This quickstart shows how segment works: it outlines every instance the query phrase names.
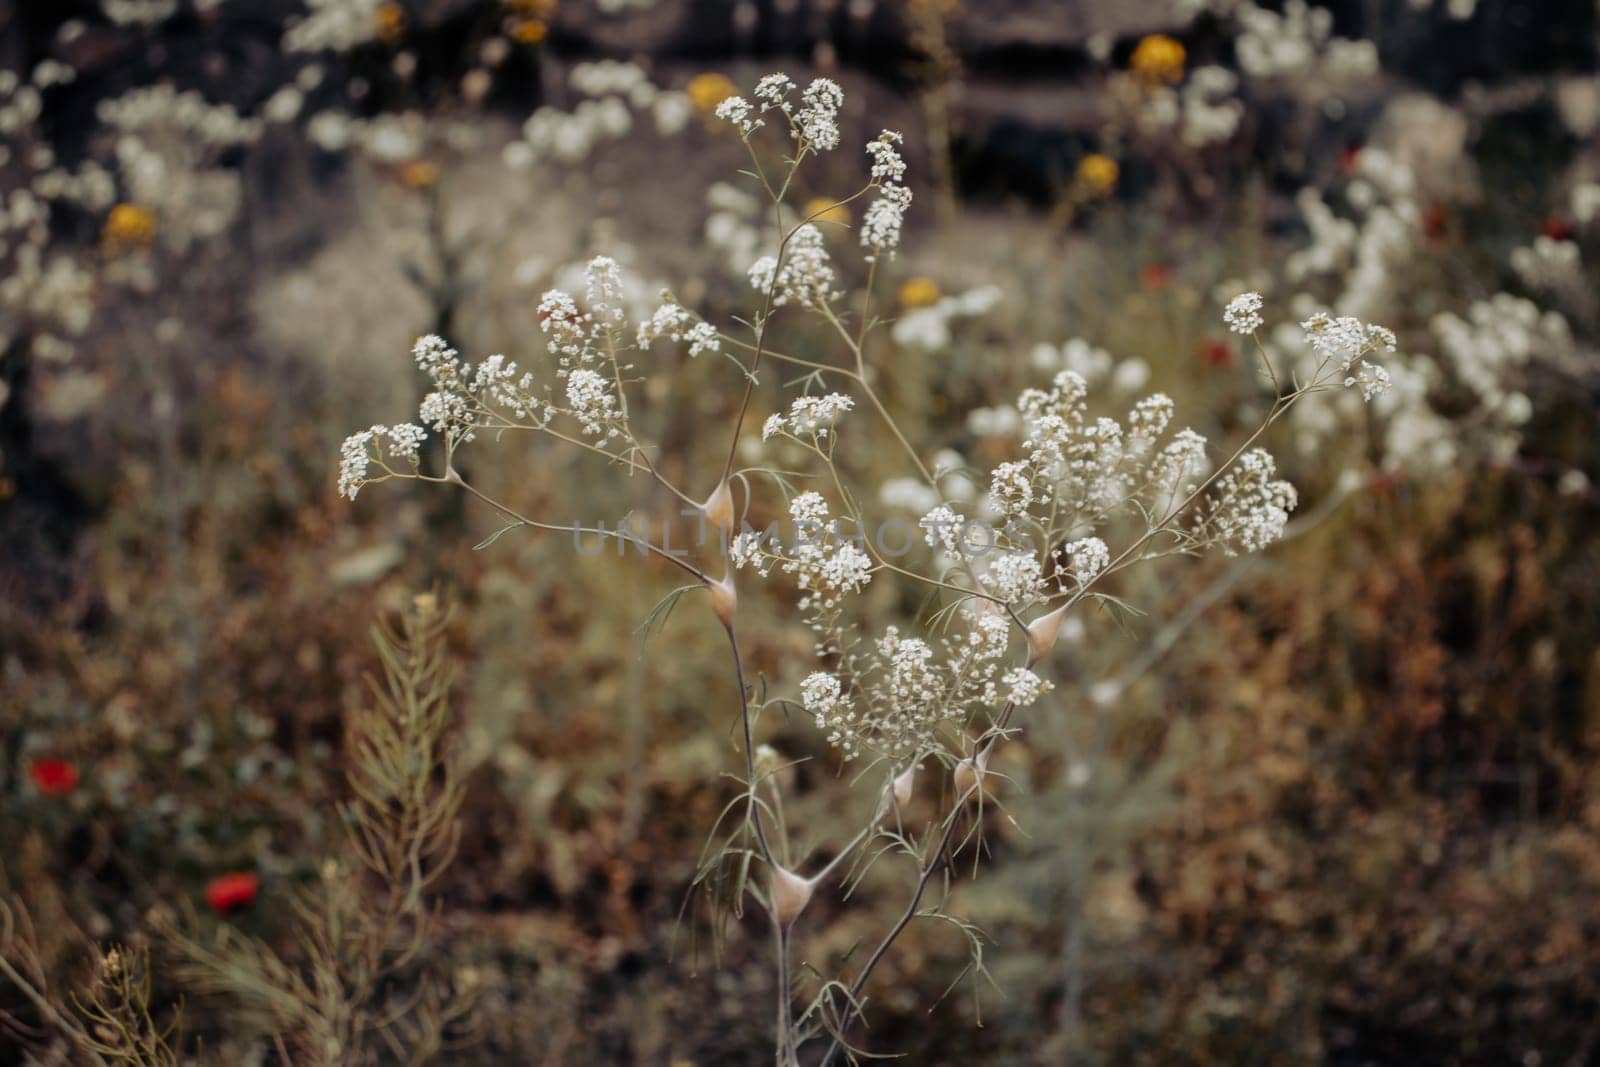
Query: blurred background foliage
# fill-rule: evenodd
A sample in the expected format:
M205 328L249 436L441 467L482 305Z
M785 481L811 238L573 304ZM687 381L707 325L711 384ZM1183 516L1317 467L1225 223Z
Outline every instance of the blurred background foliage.
M655 561L578 556L566 537L514 532L474 551L496 522L458 498L396 484L339 500L332 474L341 437L410 407L417 383L406 353L415 334L437 330L466 352L536 358L538 295L570 264L604 251L723 321L749 309L743 284L706 228L707 185L736 179L738 144L695 114L675 139L641 131L595 145L581 160L507 168L501 149L538 105L571 106L573 64L606 57L639 62L662 87L720 74L743 88L771 68L836 76L851 96L849 144L886 127L905 129L918 203L888 286L907 306L993 284L998 302L930 346L878 333L873 355L887 399L913 437L991 463L1009 447L968 418L1040 379L1033 346L1071 336L1135 357L1208 435L1242 427L1260 392L1247 355L1221 340L1218 286L1273 275L1306 235L1294 194L1334 186L1395 99L1425 93L1463 122L1455 188L1429 188L1396 330L1416 336L1434 315L1518 284L1507 256L1560 218L1572 173L1600 174L1595 141L1571 123L1571 96L1599 93L1593 0L1478 3L1468 17L1406 0L1326 4L1337 34L1375 40L1383 73L1333 95L1310 83L1252 96L1238 136L1198 151L1118 125L1115 80L1148 34L1181 40L1188 65L1235 62L1222 20L1191 5L952 1L543 4L432 0L382 7L396 24L320 62L304 111L420 115L435 134L403 162L321 147L285 123L214 161L241 179L239 211L218 238L151 250L147 284L116 284L100 215L53 215L50 241L78 247L97 275L93 319L69 359L39 359L14 341L0 365L0 888L32 917L29 946L55 997L93 985L98 943L149 947L152 1016L165 1020L184 990L170 926L203 940L223 928L296 957L301 900L345 844L347 729L371 704L369 627L429 589L448 602L461 840L437 882L426 964L475 990L468 1039L437 1056L457 1063L755 1063L767 1056L768 947L754 924L712 959L684 902L703 836L732 792L737 708L714 619L687 605L647 639L640 624L677 577ZM1566 312L1585 362L1529 374L1533 414L1513 451L1419 474L1367 461L1378 445L1356 429L1319 454L1284 458L1308 505L1343 493L1304 533L1251 564L1146 574L1115 589L1147 616L1089 612L1022 744L1006 749L983 878L957 884L955 908L987 930L993 985L964 978L965 948L946 926L912 927L880 974L870 1037L916 1063L1592 1063L1600 1053L1600 630L1595 272ZM79 75L47 95L36 133L66 159L92 154L97 103L163 81L252 116L304 66L279 43L298 2L223 0L150 25L119 25L92 2L0 3L0 56L12 70L58 55ZM676 505L593 457L510 439L466 456L470 476L523 511L562 520L674 515ZM675 479L716 468L734 392L726 365L672 355L645 392L643 419ZM768 740L796 761L789 821L812 847L835 845L840 767L799 716ZM216 1063L276 1062L271 1022L244 1022L226 989L184 998L185 1032ZM852 900L814 903L827 920L801 957L838 965L900 906L893 875L875 871ZM792 684L812 655L786 594L752 587L747 654L774 685ZM37 1004L4 985L7 1060L77 1063ZM863 487L902 475L889 448L859 447L846 462ZM860 161L839 152L802 198L854 189ZM1203 597L1205 610L1148 670L1140 649ZM917 612L885 584L863 599L869 622ZM805 357L828 338L799 324L780 328L780 347ZM512 43L487 80L464 89L492 39ZM761 417L781 403L777 377L757 392ZM1336 481L1343 461L1364 473L1354 490ZM1571 238L1594 260L1593 228Z

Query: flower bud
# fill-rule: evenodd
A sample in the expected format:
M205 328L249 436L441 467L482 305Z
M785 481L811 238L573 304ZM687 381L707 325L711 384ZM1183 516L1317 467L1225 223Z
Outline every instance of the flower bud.
M712 610L725 627L732 629L737 607L737 596L730 574L719 581L709 582L708 589Z
M1039 662L1056 644L1069 605L1064 605L1036 619L1027 626L1028 653L1027 666L1031 667Z
M726 536L731 535L734 524L734 513L733 498L729 483L725 478L701 506L706 518Z
M769 894L774 917L780 928L786 931L799 916L811 899L815 883L811 880L805 879L781 866L773 865Z

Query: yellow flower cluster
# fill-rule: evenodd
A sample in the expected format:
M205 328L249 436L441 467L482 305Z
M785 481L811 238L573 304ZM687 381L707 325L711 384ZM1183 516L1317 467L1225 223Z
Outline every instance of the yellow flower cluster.
M1141 39L1130 58L1129 69L1139 79L1151 84L1174 84L1183 78L1186 59L1186 52L1183 45L1171 37L1161 34L1152 34Z
M511 22L507 31L509 36L519 44L534 45L541 43L548 37L549 28L547 23L539 19L528 18L515 20Z
M157 220L152 210L130 203L118 203L109 213L102 229L102 241L107 249L114 252L148 248L153 242L157 232Z
M1089 153L1080 160L1076 173L1076 183L1082 192L1096 198L1108 197L1115 189L1120 170L1116 161L1105 155L1098 153Z
M436 163L424 160L413 160L400 165L396 172L401 183L410 189L422 189L431 187L437 183L439 175L439 169Z
M807 201L802 207L802 218L818 222L848 226L851 220L849 208L830 197L817 197Z
M376 36L384 43L390 45L397 44L403 36L406 25L405 13L400 3L390 1L379 6L374 15Z
M692 78L686 87L686 92L696 110L708 115L724 100L739 93L737 87L725 74L717 72L708 72L699 74Z
M902 283L899 290L899 301L904 308L915 308L933 305L941 298L940 286L932 279L925 276L915 276Z

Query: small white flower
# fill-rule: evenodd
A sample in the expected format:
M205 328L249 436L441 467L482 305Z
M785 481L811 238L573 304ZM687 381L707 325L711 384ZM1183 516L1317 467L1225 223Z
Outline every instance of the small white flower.
M802 93L802 106L793 116L796 137L802 146L818 152L830 151L838 145L840 136L837 124L837 114L843 102L843 92L832 79L818 78L810 83Z
M1006 515L1016 516L1026 511L1034 500L1033 478L1035 473L1027 461L1000 463L992 472L989 499L995 509Z
M1354 374L1346 377L1343 382L1346 387L1359 386L1364 401L1370 401L1388 391L1391 384L1391 377L1385 369L1362 360Z
M1230 301L1224 312L1224 321L1233 332L1243 335L1254 334L1264 323L1264 319L1260 313L1263 306L1263 298L1259 292L1246 292L1237 296Z
M1104 542L1099 537L1089 537L1067 543L1062 550L1080 586L1086 585L1104 572L1110 563L1110 553Z
M422 427L411 424L401 424L391 427L376 425L348 437L341 446L341 461L339 475L339 494L355 501L361 487L366 484L371 463L375 460L402 460L415 469L419 461L419 449L427 434Z
M964 519L949 506L941 504L926 513L919 521L919 526L925 531L924 538L929 547L941 549L952 554L959 553L961 545L961 531Z
M820 396L802 396L793 401L787 415L774 415L767 420L763 428L763 438L768 439L778 433L786 433L796 437L826 437L841 415L853 408L853 399L845 394L833 393Z
M616 397L612 394L609 382L598 373L587 369L573 370L567 381L567 399L573 414L579 421L584 434L613 436L618 432L615 427L608 425L614 416Z
M902 136L897 131L883 130L878 137L866 144L866 152L872 160L870 175L872 182L879 184L892 184L902 182L906 171L906 164L895 146L902 142Z
M883 253L893 253L901 241L904 216L913 198L910 190L903 185L889 185L883 187L881 194L869 205L863 220L860 240L863 247L873 250L874 255L868 261Z
M1009 603L1025 603L1037 595L1043 584L1041 564L1032 553L1009 552L999 555L991 561L987 574L988 583L994 595Z
M763 120L754 116L750 102L741 96L732 96L725 99L717 105L714 113L716 117L733 125L743 136L747 136L764 124Z

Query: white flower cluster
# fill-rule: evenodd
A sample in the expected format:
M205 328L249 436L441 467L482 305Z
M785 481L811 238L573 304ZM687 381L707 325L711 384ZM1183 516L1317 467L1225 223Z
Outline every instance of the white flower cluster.
M1546 235L1539 235L1531 245L1514 249L1510 256L1510 264L1520 280L1531 289L1557 293L1578 289L1584 285L1581 257L1578 244L1570 240L1559 240Z
M892 256L901 242L904 217L913 199L911 191L903 184L906 166L896 147L901 142L901 135L894 131L884 130L879 137L867 145L867 152L873 163L870 174L871 184L879 188L879 194L868 207L864 216L860 239L862 246L870 251L866 261L871 262L884 255Z
M283 37L283 48L290 52L348 51L375 38L379 24L377 12L384 0L304 0L309 14L292 23Z
M961 293L943 297L929 306L912 308L901 315L891 328L891 335L897 344L933 352L948 349L953 337L952 327L955 322L985 316L999 304L1004 294L998 286L985 285Z
M1298 87L1311 83L1304 92L1331 84L1347 83L1376 74L1378 67L1378 51L1372 41L1334 37L1332 14L1328 9L1309 5L1303 0L1287 0L1279 14L1246 0L1226 0L1240 31L1233 44L1240 68L1252 78L1277 81Z
M1355 386L1359 387L1363 400L1370 401L1387 393L1393 382L1387 370L1363 360L1353 374L1347 375L1342 383L1347 387Z
M830 151L839 144L838 114L843 102L843 90L829 78L816 78L804 89L798 104L792 99L795 83L786 74L774 73L761 78L753 93L759 103L759 113L780 112L787 118L791 136L796 141L798 154ZM743 97L733 96L724 100L716 109L716 117L731 123L745 138L764 124L755 107Z
M813 626L825 628L825 616L837 609L841 595L857 592L871 580L872 560L855 542L842 534L839 521L831 517L826 500L817 492L805 492L790 501L790 515L795 527L793 542L786 548L767 545L759 534L741 533L730 547L730 555L736 567L748 566L765 575L775 562L783 572L793 576L804 594L800 602L801 610L813 615Z
M827 437L840 416L853 408L854 400L846 394L832 393L819 396L804 396L794 399L787 414L774 414L765 421L762 434L764 440L782 434L801 439Z
M1199 527L1206 541L1220 545L1226 554L1235 555L1263 549L1283 537L1289 514L1297 505L1297 493L1289 482L1276 479L1276 464L1271 454L1255 448L1241 456L1232 469L1219 479L1208 494L1205 515Z
M1148 138L1169 140L1175 135L1190 149L1199 149L1227 141L1234 136L1246 112L1244 102L1238 98L1239 80L1232 70L1214 65L1195 68L1181 87L1151 85L1124 73L1121 86L1132 86L1132 91L1112 92L1112 101L1133 108L1131 122Z
M566 394L571 413L577 418L585 435L615 437L622 432L616 421L616 399L610 381L595 371L585 368L574 369L568 376Z
M817 729L823 733L829 743L841 748L846 760L859 754L858 735L861 725L853 699L842 692L842 685L838 677L826 672L814 672L801 682L801 703L814 717Z
M884 129L877 138L867 143L866 152L873 162L870 171L870 179L875 184L896 184L904 181L906 165L896 146L902 143L903 139L899 132Z
M102 0L101 7L107 18L115 24L122 26L153 26L165 21L177 12L177 0Z
M1045 589L1042 567L1037 557L1030 552L998 552L989 558L984 580L992 595L1015 606L1025 606L1037 598Z
M686 342L691 359L707 352L714 353L721 351L721 342L716 328L709 323L698 319L694 314L667 297L664 292L663 302L647 320L638 326L637 345L642 349L648 348L655 340L664 337L676 342Z
M1375 352L1393 353L1396 346L1396 338L1392 331L1376 324L1367 324L1352 316L1332 316L1326 312L1317 312L1300 324L1313 351L1325 365L1336 367L1341 372L1346 371L1362 356Z
M1027 461L1012 461L998 464L991 473L988 502L995 511L1003 515L1018 516L1026 512L1032 505L1035 499L1034 488L1035 471Z
M1245 292L1236 296L1229 302L1224 311L1224 322L1234 333L1245 335L1253 334L1261 328L1265 321L1262 315L1263 299L1259 292Z
M0 193L0 344L8 348L20 338L23 348L44 359L64 361L73 355L72 339L86 331L92 317L96 278L76 253L51 250L57 236L50 223L56 205L69 205L97 215L115 201L116 185L111 173L90 159L71 172L60 164L37 122L43 110L43 90L75 80L74 69L52 59L38 63L25 78L10 70L0 70L0 166L10 167L8 187ZM7 400L0 386L0 406Z
M338 487L340 495L355 500L362 486L377 479L368 478L371 463L378 462L386 465L393 460L404 461L414 472L419 462L419 449L427 434L422 427L412 424L399 424L394 426L375 425L348 437L342 444Z
M684 92L659 88L638 64L609 60L575 64L567 83L582 99L568 112L552 106L542 106L530 115L521 128L521 137L508 143L502 153L504 162L514 169L526 169L542 159L572 164L584 160L599 144L624 138L635 129L636 116L648 116L658 136L672 136L686 128L694 107Z
M968 627L944 639L942 651L923 638L905 635L891 625L868 651L850 656L855 686L852 690L836 673L815 672L801 684L801 702L815 718L819 729L847 761L869 752L904 762L941 745L940 731L959 728L979 705L995 706L1007 702L1026 707L1053 688L1030 669L1004 666L1010 632L1004 615L986 610L963 611Z
M223 232L237 216L242 200L242 181L233 169L216 165L221 152L256 141L262 129L259 120L241 118L231 106L209 104L197 91L176 92L168 85L133 89L117 98L100 102L96 113L102 122L116 131L115 152L126 199L154 212L160 221L159 235L168 246L182 250L197 240L214 237Z
M1054 685L1026 668L1014 668L1005 672L1000 681L1000 688L987 690L985 696L986 702L995 703L1002 696L1005 701L1018 707L1030 706L1046 693L1053 691Z
M1108 567L1111 559L1109 549L1099 537L1089 537L1070 542L1063 546L1062 552L1078 585L1083 586L1100 576Z
M806 223L795 230L783 252L782 262L771 256L762 257L750 266L748 276L752 288L763 293L771 292L771 302L774 309L793 302L806 307L818 307L837 297L834 269L828 255L823 234L814 224Z

